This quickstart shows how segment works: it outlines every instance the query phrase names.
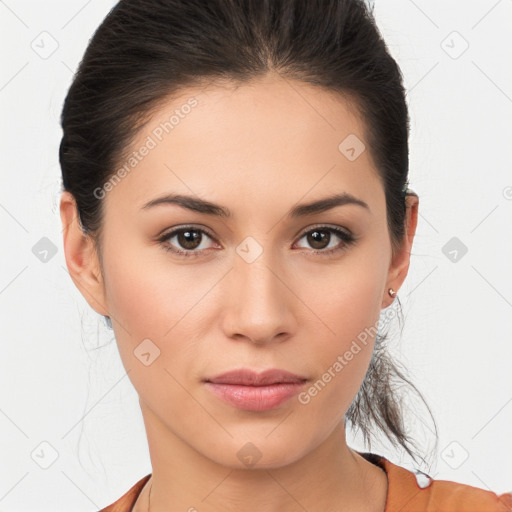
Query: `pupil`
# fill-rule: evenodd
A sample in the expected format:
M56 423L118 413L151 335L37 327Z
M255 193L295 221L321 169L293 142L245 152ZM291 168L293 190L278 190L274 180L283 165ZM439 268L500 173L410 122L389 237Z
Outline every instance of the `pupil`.
M307 236L310 238L308 241L312 247L316 249L320 249L326 247L325 242L327 238L327 244L328 246L328 242L329 234L324 231L316 230L312 232Z
M196 230L188 230L181 232L178 236L179 242L184 248L189 249L195 249L199 245L198 240L200 243L200 233Z

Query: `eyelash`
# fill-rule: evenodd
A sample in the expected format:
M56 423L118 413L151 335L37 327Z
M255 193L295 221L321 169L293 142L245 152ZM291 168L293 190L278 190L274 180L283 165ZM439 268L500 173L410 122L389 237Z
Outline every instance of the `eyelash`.
M311 228L301 234L298 240L302 239L306 235L315 231L325 231L336 234L344 243L340 246L326 250L322 249L317 250L313 249L309 251L316 255L327 257L336 254L345 250L357 240L355 236L339 228L323 225L319 225ZM193 230L205 234L212 239L215 240L213 235L203 228L199 228L192 226L184 226L165 234L158 239L163 249L174 254L177 254L184 257L200 257L202 251L191 250L187 251L177 249L168 245L166 241L175 236L175 235L188 230Z

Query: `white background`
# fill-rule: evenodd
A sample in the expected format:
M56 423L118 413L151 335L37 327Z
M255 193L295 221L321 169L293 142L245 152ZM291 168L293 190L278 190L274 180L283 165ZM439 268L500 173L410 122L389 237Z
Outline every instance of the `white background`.
M437 479L453 480L501 493L512 490L512 163L512 0L376 0L377 23L404 75L411 117L410 184L420 197L420 216L408 278L399 292L406 324L391 349L403 363L432 408L440 430L439 450L431 467L416 466L386 444L372 446L372 450L408 468L419 467ZM1 133L0 170L0 227L1 231L0 302L2 347L0 369L0 511L94 511L113 502L151 470L146 440L137 397L121 364L112 335L74 287L65 267L58 205L60 189L58 150L61 134L59 119L62 102L89 39L115 1L85 0L50 1L2 0L0 4L1 61L0 78ZM31 250L43 236L51 240L58 251L44 264ZM468 247L468 252L454 263L442 250L453 236ZM59 48L45 59L32 48L43 43L48 51L54 38ZM50 462L54 453L58 459L45 470L40 466ZM358 439L347 436L353 447L360 448ZM410 420L420 434L422 422ZM459 55L466 40L470 47Z

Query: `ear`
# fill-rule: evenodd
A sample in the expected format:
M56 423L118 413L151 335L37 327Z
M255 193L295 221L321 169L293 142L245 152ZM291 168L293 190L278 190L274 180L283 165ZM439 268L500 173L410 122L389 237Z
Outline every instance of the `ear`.
M66 263L71 278L90 306L98 313L105 316L110 316L106 305L104 285L98 255L90 235L84 235L79 221L76 203L73 195L67 191L63 191L60 202L60 215L63 228L63 241Z
M382 307L386 308L393 302L394 298L389 295L388 291L391 287L394 291L398 291L407 275L409 267L411 250L416 230L418 217L419 197L409 189L408 193L405 197L406 205L405 234L402 246L398 252L393 256L388 273L388 279L384 293Z

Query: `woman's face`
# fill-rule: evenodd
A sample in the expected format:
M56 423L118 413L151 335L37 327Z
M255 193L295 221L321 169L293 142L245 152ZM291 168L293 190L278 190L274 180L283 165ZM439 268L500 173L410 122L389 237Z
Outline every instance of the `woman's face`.
M391 303L387 288L398 289L406 274L394 268L387 224L384 190L366 146L362 122L342 98L310 85L269 77L257 83L236 88L219 85L187 90L164 105L138 135L129 150L137 152L116 181L105 187L102 242L103 283L84 294L96 310L111 317L122 361L138 394L148 429L185 444L215 462L236 468L248 463L248 454L261 468L282 465L295 461L322 443L343 421L343 417L361 384L370 361L380 310ZM254 401L238 401L236 391L230 403L219 396L205 380L228 371L242 368L255 370L283 369L306 379L287 400L258 402L264 410L254 410ZM300 208L339 194L349 194L358 200L328 208ZM189 208L170 201L145 206L163 196L189 196ZM203 200L218 207L207 207L195 208Z

